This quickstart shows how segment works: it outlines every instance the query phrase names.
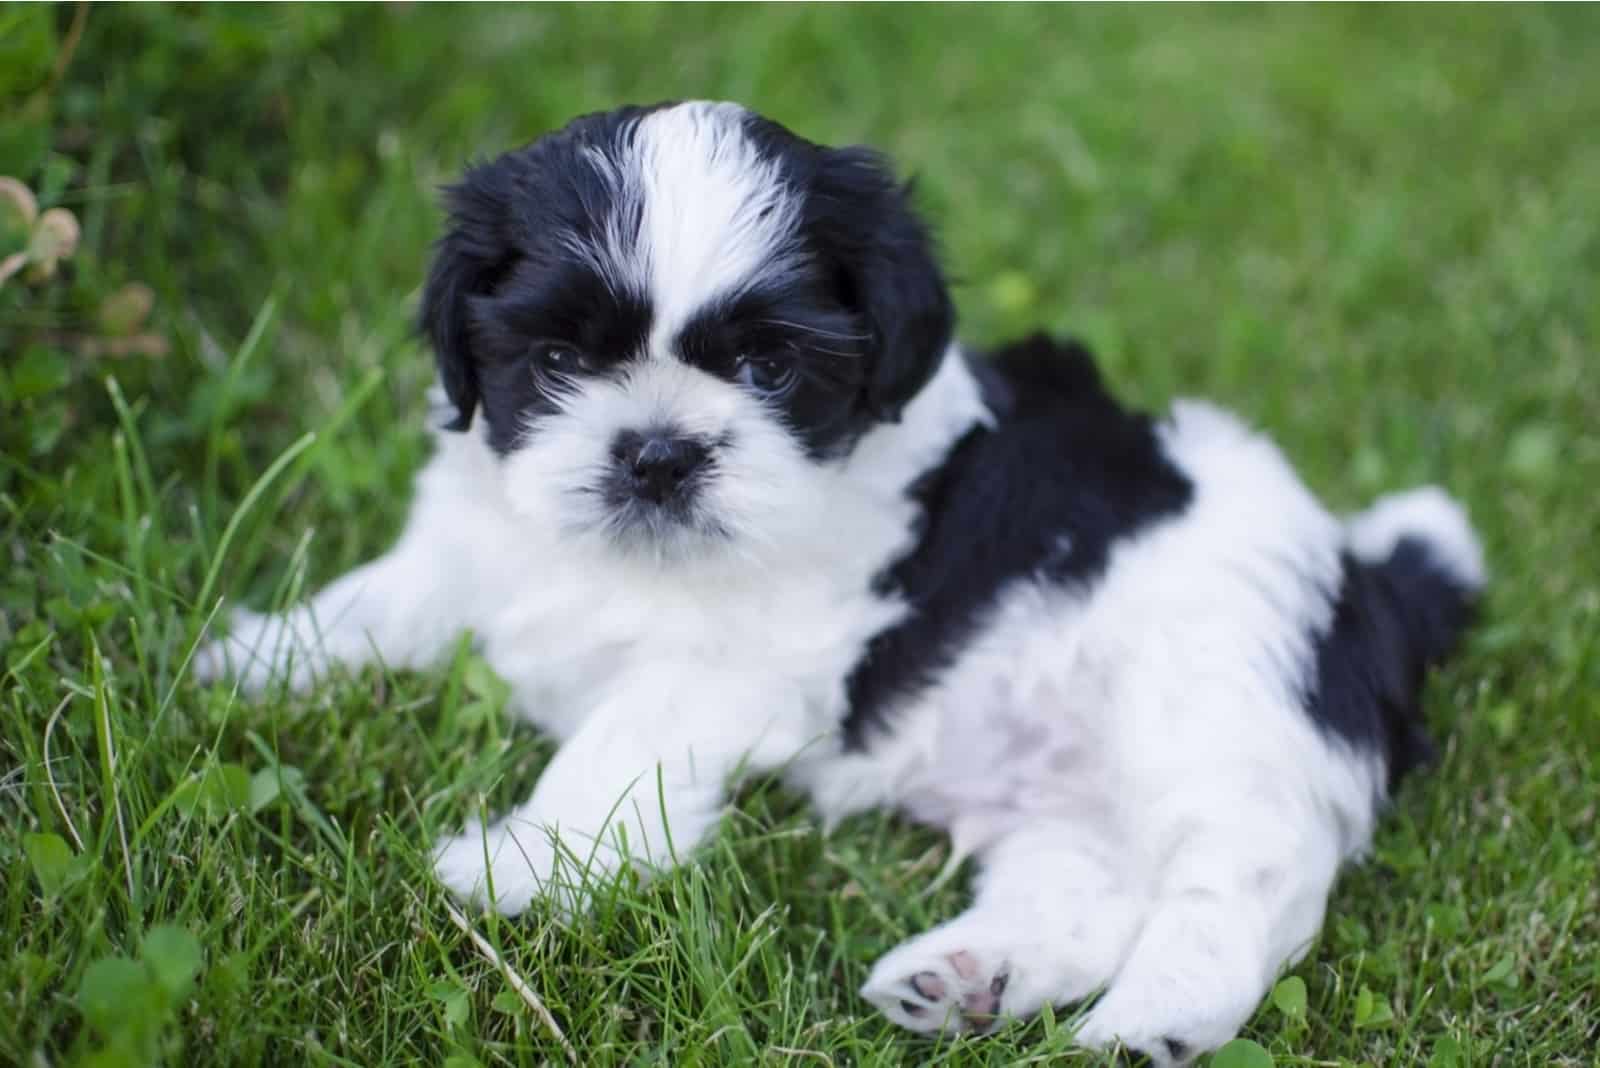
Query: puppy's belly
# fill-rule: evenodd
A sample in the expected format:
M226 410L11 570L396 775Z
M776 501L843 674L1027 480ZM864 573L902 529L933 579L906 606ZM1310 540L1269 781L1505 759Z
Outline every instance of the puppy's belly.
M1000 593L980 632L958 651L927 688L894 706L860 752L842 752L799 778L826 820L881 805L950 831L959 852L980 850L1016 829L1051 822L1130 851L1158 855L1201 800L1287 814L1289 806L1310 806L1296 818L1350 826L1338 836L1351 847L1363 840L1371 821L1370 768L1332 751L1298 704L1295 669L1309 640L1302 606L1262 595L1260 578L1279 557L1262 552L1263 567L1227 567L1228 553L1210 544L1199 526L1176 525L1121 549L1107 576L1089 588L1025 579Z
M1113 699L1108 676L1085 657L1077 632L1083 609L1074 594L1037 588L1014 591L999 619L924 696L904 711L909 730L924 732L923 758L907 769L894 803L914 819L949 829L959 848L979 848L1017 827L1047 819L1070 818L1077 822L1110 824L1111 768L1103 728L1103 714Z
M1018 826L1057 816L1089 817L1104 810L1111 795L1102 715L1110 697L1105 674L1084 661L1077 631L1083 614L1080 595L1027 582L1010 591L990 623L927 689L890 711L883 730L871 731L863 748L799 764L790 779L807 793L828 822L870 807L895 807L914 819L950 830L961 848L976 848Z

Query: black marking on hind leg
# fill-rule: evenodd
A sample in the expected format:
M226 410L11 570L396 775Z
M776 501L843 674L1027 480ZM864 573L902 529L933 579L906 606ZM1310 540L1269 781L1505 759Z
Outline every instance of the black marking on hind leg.
M1188 1043L1175 1037L1168 1036L1161 1039L1168 1053L1174 1060L1181 1061L1187 1060L1191 1052L1191 1048Z

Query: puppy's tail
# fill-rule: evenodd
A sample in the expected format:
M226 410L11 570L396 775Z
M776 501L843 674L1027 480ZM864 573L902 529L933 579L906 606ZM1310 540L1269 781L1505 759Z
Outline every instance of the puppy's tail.
M1411 768L1430 761L1434 751L1424 728L1420 705L1424 674L1451 653L1472 616L1486 577L1481 548L1462 507L1439 488L1427 487L1386 496L1347 521L1345 574L1332 628L1319 652L1319 706L1322 717L1343 725L1350 734L1380 742L1391 788Z
M1463 507L1441 489L1429 486L1384 496L1347 522L1347 543L1352 556L1378 576L1393 596L1393 604L1404 623L1410 645L1426 665L1438 664L1452 651L1468 621L1486 579L1482 549Z

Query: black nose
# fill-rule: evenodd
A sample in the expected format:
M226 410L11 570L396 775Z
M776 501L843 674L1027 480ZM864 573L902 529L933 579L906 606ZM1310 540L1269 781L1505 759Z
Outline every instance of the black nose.
M629 433L619 437L613 451L636 496L657 503L665 501L680 491L686 481L703 466L709 454L707 447L691 438L654 434Z

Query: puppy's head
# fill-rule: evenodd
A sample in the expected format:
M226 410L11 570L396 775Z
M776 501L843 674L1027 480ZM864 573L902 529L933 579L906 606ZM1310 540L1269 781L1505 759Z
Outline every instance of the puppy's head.
M691 103L588 115L520 150L473 168L448 194L450 228L439 244L424 294L421 315L460 431L481 419L487 441L500 458L511 504L527 516L556 522L566 535L601 538L614 547L669 556L778 542L820 480L876 422L893 420L936 370L953 328L951 306L926 233L882 159L865 149L820 147L732 104Z

